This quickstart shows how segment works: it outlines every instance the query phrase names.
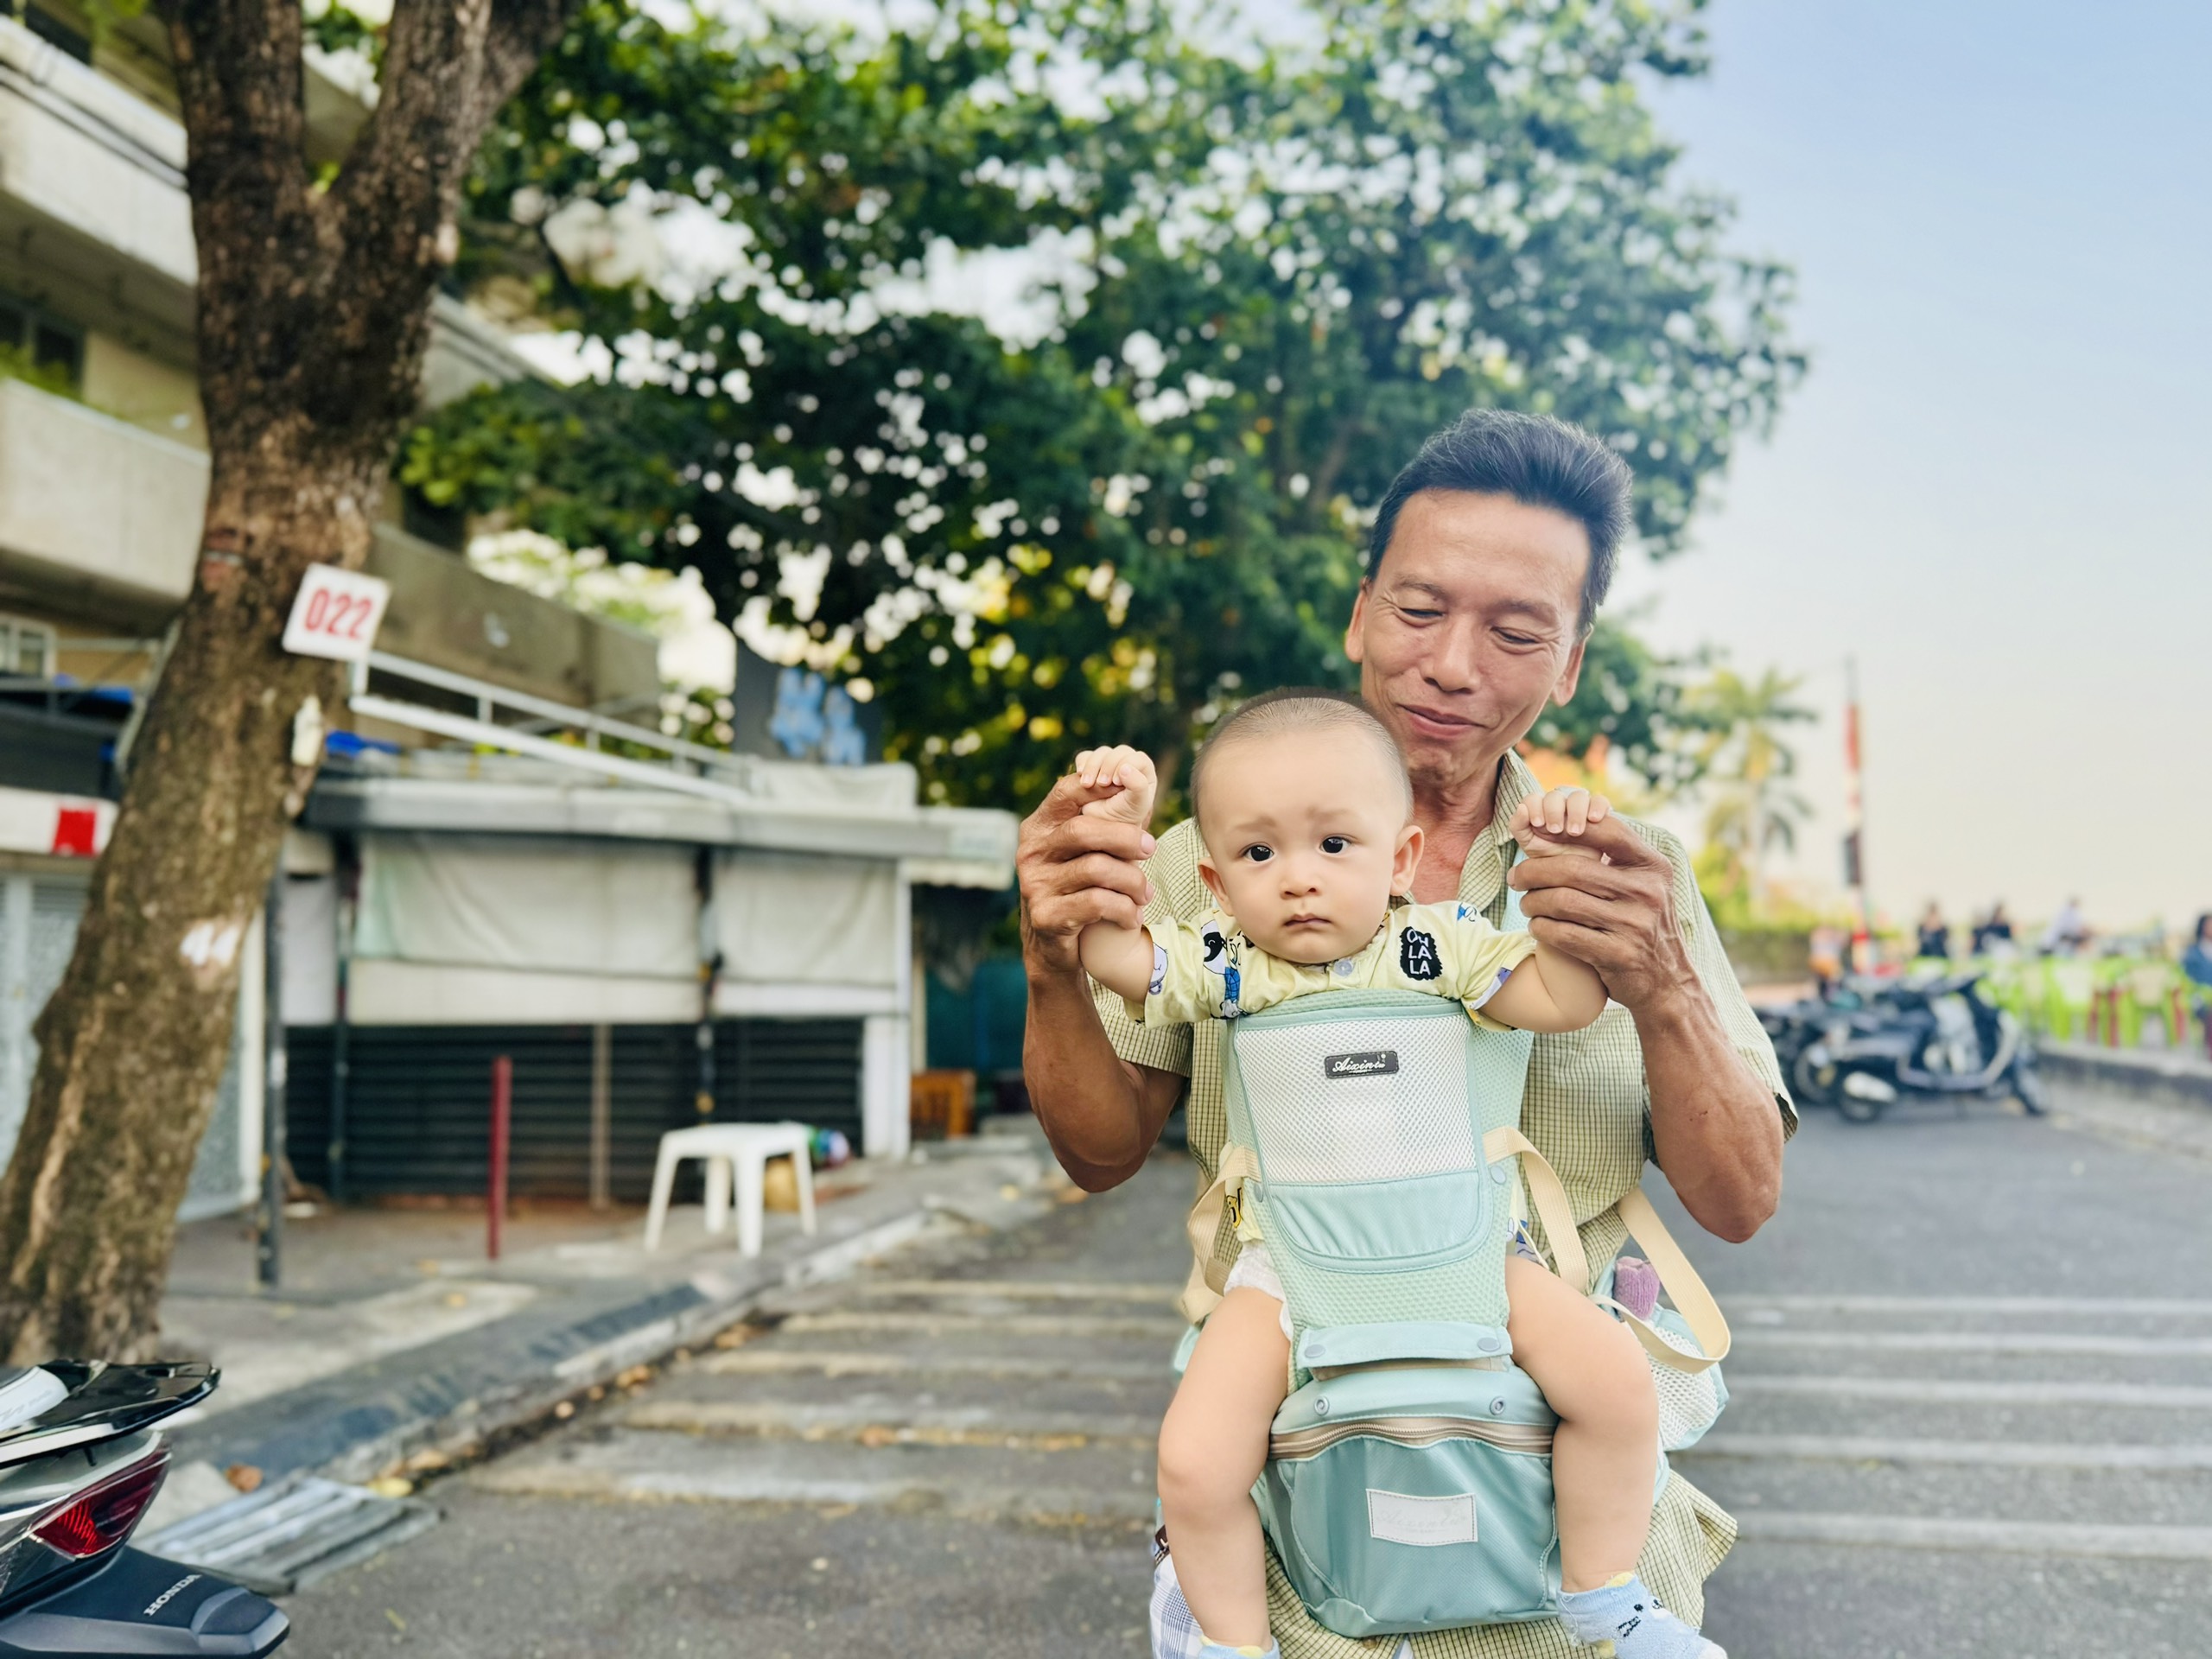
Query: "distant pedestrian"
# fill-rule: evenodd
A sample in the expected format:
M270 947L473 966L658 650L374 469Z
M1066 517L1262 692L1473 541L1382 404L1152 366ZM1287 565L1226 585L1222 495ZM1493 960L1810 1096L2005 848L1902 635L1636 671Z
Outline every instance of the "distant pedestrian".
M2069 896L2045 931L2039 945L2045 955L2078 955L2089 940L2089 931L2077 899Z
M2184 949L2180 963L2185 974L2202 993L2212 994L2212 912L2206 912L2198 918L2192 938Z
M1816 995L1824 1001L1832 995L1840 982L1847 938L1841 931L1825 923L1812 928L1808 943L1808 966L1815 983Z
M1926 907L1917 926L1917 942L1916 955L1919 958L1948 961L1950 956L1950 931L1942 916L1939 904L1932 899Z
M2204 1025L2207 1054L2212 1054L2212 912L2199 915L2193 937L2185 948L2181 959L2182 969L2195 988L2196 998Z
M2016 948L2013 927L2001 899L1993 904L1988 917L1974 930L1971 955L2008 957L2013 955Z

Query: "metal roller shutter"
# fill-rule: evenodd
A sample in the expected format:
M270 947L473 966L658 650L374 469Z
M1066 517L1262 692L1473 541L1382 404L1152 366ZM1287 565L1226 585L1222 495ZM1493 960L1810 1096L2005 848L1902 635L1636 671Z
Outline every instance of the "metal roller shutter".
M487 1181L491 1063L502 1053L514 1062L510 1191L517 1196L583 1199L588 1192L591 1027L353 1027L349 1033L347 1195L481 1195ZM860 1138L861 1021L742 1020L715 1024L716 1120L740 1122L793 1118ZM618 1203L645 1202L661 1134L700 1122L693 1105L697 1075L695 1027L652 1026L612 1028L610 1188ZM327 1185L332 1027L291 1028L288 1142L295 1172L308 1183Z

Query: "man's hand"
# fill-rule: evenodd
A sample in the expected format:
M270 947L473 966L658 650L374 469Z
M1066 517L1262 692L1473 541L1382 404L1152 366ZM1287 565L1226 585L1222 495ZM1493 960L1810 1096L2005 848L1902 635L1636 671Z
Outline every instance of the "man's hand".
M1617 817L1586 823L1580 848L1604 856L1524 858L1510 874L1532 933L1543 944L1589 964L1634 1018L1649 1092L1655 1158L1689 1213L1708 1231L1733 1243L1750 1238L1772 1213L1780 1197L1783 1131L1774 1097L1732 1046L1712 997L1697 975L1674 911L1674 872L1667 859Z
M1024 1043L1024 1071L1034 1110L1064 1169L1084 1191L1105 1191L1141 1169L1185 1083L1176 1073L1125 1062L1115 1052L1098 1017L1077 950L1082 930L1098 922L1135 930L1153 891L1140 863L1156 846L1145 824L1151 810L1149 760L1143 760L1146 799L1135 804L1116 764L1116 781L1102 787L1095 766L1088 783L1081 774L1062 778L1020 829L1016 860L1028 995ZM1119 815L1086 809L1119 806Z
M1522 909L1536 939L1596 969L1611 997L1636 1012L1699 985L1673 912L1673 870L1664 856L1643 841L1622 819L1592 807L1582 814L1584 824L1573 848L1601 857L1531 857L1518 862L1508 879L1522 894ZM1553 797L1541 800L1546 832L1553 829ZM1560 814L1562 832L1573 816L1571 808ZM1515 819L1516 835L1522 830L1526 803Z
M1087 812L1085 807L1125 798L1119 783L1106 791L1072 774L1061 779L1020 828L1016 860L1025 956L1030 976L1078 973L1077 942L1083 927L1103 921L1124 928L1137 928L1153 891L1139 861L1151 855L1156 843L1143 823Z

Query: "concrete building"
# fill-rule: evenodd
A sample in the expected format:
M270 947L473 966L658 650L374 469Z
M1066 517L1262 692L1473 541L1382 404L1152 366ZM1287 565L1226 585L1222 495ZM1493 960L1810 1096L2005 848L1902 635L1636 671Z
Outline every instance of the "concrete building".
M900 1148L915 999L907 905L918 879L1002 886L1011 872L1012 819L919 810L906 769L709 760L669 749L613 772L551 750L594 753L606 717L653 725L660 687L652 639L490 580L461 557L454 527L410 512L395 489L368 568L393 584L376 668L288 854L284 1018L295 1038L293 1159L303 1176L360 1191L449 1190L474 1179L483 1052L518 1050L518 1183L549 1192L627 1190L639 1144L696 1110L702 1081L717 1113L836 1121L876 1152ZM11 1147L35 1058L29 1027L68 959L89 868L108 834L133 720L194 569L208 474L191 329L196 264L178 124L159 25L143 16L98 33L68 0L0 0L0 1155ZM259 1054L266 998L257 949L243 989L232 1068L194 1179L188 1215L237 1208L251 1192L264 1139ZM431 404L529 372L494 327L442 296L424 378ZM309 51L307 99L314 160L340 157L364 110L355 67Z

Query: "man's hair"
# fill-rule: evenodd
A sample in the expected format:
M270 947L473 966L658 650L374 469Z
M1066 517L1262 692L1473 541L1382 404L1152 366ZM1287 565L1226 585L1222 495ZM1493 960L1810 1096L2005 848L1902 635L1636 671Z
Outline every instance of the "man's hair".
M1585 530L1590 556L1581 588L1577 629L1588 634L1612 582L1619 543L1631 526L1632 474L1618 455L1592 432L1552 416L1486 408L1472 410L1429 439L1389 486L1376 512L1365 571L1370 580L1379 570L1403 505L1415 495L1429 490L1505 495L1526 505L1550 508L1578 521Z
M1205 781L1214 759L1226 749L1248 741L1295 733L1325 730L1350 730L1370 741L1402 793L1405 816L1411 817L1412 792L1403 759L1388 728L1358 699L1320 688L1289 688L1263 694L1246 702L1219 724L1198 752L1193 763L1191 788L1192 815L1203 823Z

